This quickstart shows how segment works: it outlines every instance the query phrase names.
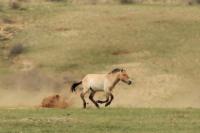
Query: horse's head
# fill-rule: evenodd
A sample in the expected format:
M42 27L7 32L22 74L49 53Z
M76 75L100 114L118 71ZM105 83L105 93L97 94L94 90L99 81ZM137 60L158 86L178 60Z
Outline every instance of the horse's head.
M117 73L119 80L120 80L125 83L129 85L133 84L132 83L132 82L129 77L126 71L126 70L118 68L114 69L109 73Z
M126 84L131 85L132 83L132 82L129 77L126 71L127 70L121 69L119 76L119 79L125 83L128 83Z

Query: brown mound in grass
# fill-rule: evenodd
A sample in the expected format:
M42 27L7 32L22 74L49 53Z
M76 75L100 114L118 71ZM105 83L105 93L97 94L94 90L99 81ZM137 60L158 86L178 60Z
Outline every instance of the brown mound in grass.
M69 102L68 102L61 96L57 94L55 95L54 95L46 97L42 100L41 107L48 108L65 108L69 107Z
M122 50L118 50L120 51L116 51L111 54L114 55L123 55L131 53L129 52L131 51Z

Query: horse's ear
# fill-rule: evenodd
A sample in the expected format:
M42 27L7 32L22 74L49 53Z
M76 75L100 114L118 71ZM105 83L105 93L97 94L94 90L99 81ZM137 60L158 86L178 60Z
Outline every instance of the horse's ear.
M58 99L60 96L57 94L54 96Z

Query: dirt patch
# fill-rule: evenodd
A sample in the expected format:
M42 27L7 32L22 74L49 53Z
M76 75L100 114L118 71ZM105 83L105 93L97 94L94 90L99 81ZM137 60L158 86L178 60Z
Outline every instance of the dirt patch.
M1 22L5 24L14 24L18 23L14 20L8 18L4 18L1 20L0 21Z
M64 27L63 27L59 27L54 30L56 31L60 31L58 32L62 31L60 32L65 31L70 31L72 29Z
M18 22L11 19L5 18L1 20L0 21L0 41L4 41L12 39L13 37L16 33L17 32L23 29L23 24L19 22Z
M120 51L116 51L111 54L113 55L123 55L131 53L130 51L126 50L118 50Z
M66 108L70 106L70 103L64 99L65 98L57 94L55 95L49 96L43 99L41 105L41 107L48 108Z

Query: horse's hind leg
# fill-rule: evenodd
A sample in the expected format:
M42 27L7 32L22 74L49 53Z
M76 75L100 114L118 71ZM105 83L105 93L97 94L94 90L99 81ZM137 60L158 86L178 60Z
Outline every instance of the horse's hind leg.
M97 104L96 102L93 98L96 92L94 91L92 91L89 96L89 99L94 103L97 108L99 108L98 102Z
M86 106L86 102L84 98L85 94L84 92L81 92L80 96L83 102L83 107L85 110Z
M114 98L113 94L111 93L109 93L110 97L111 97L110 101L105 104L105 107L109 105L110 105Z

